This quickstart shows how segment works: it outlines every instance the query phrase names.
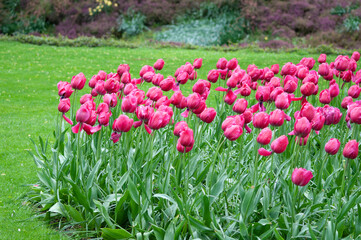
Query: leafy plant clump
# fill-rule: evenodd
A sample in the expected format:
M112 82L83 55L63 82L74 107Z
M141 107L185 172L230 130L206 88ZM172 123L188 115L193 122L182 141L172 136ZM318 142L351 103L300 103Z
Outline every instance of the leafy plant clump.
M155 39L161 41L186 43L194 45L206 46L213 45L220 45L238 42L247 36L248 32L247 27L247 22L239 16L239 12L236 10L232 10L227 7L219 8L214 4L211 3L207 4L203 4L199 11L190 12L178 18L175 24L167 26L166 30L156 33Z

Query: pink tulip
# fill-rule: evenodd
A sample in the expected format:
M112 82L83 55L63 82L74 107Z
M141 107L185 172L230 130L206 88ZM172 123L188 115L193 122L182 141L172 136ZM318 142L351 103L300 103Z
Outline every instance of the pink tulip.
M107 93L104 87L104 83L106 82L99 80L96 84L95 88L93 89L95 90L97 94L101 95L105 95Z
M146 82L151 82L155 85L158 86L159 84L159 82L155 81L160 79L158 78L160 77L156 78L157 79L153 82L153 80L155 75L160 76L164 76L160 74L155 74L154 72L148 71L150 72L146 72L143 76L142 79Z
M163 91L170 91L173 87L175 84L175 79L172 77L170 76L165 79L161 81L159 85L160 87Z
M120 83L114 78L110 78L112 79L108 79L104 84L104 88L107 92L108 93L117 93L120 89Z
M279 72L279 64L275 64L271 66L271 71L275 73L273 74L278 74Z
M294 132L293 130L294 135L299 136L303 138L307 136L310 133L312 125L306 117L302 117L302 118L296 120L295 124L294 125Z
M292 175L291 179L294 184L300 186L304 186L308 184L309 182L313 177L313 176L312 172L307 170L303 168L295 168L292 174Z
M262 129L257 138L257 141L259 144L266 145L270 143L272 136L272 130L268 128L263 128L265 129Z
M288 145L288 140L287 136L283 135L273 141L271 144L271 147L272 151L278 154L279 154L285 151Z
M348 90L348 96L352 97L353 98L358 98L361 92L361 88L357 85L355 85L351 86Z
M216 70L210 70L207 76L207 79L209 82L216 83L219 77L219 72Z
M280 94L276 97L275 104L275 106L279 109L287 109L289 106L291 102L291 97L288 93L284 92Z
M343 100L341 104L342 108L347 109L348 105L352 104L353 102L353 98L350 96L346 96Z
M228 63L227 59L223 58L220 58L217 63L216 66L217 69L226 69L227 63Z
M341 56L341 55L337 57L334 64L336 69L336 70L341 71L346 71L348 67L349 61L349 59L345 56Z
M234 105L232 109L233 109L233 111L240 114L244 113L244 112L247 108L248 104L247 100L243 98L239 99L238 99Z
M68 98L64 98L60 99L60 101L58 105L58 111L64 113L68 112L70 109L70 99Z
M243 132L242 128L238 125L232 125L228 127L227 127L224 132L225 137L231 141L235 141L236 140L241 136Z
M358 147L358 142L355 140L349 140L351 141L347 142L343 150L343 155L345 158L354 159L358 156L359 146Z
M149 81L152 82L155 86L159 86L162 81L163 81L164 77L163 75L158 73L159 74L154 74L151 80ZM152 72L148 72L147 74L144 75L147 75L149 73L150 73ZM143 77L144 79L144 76Z
M194 142L193 130L189 128L185 128L180 134L180 136L179 141L182 146L187 147L193 146Z
M339 87L337 83L333 83L335 84L330 85L329 90L329 94L330 92L331 99L336 97L338 96L340 92Z
M170 119L169 115L168 113L164 111L158 110L153 114L149 120L148 125L151 129L156 130L163 128L169 123Z
M326 54L320 54L319 59L318 57L318 62L321 64L326 62L326 58L327 58Z
M149 88L149 89L146 95L146 96L153 101L157 101L159 99L163 96L163 93L161 89L157 87L153 87Z
M322 114L317 112L313 118L311 122L312 128L312 129L316 131L320 131L323 127L325 122L325 118Z
M118 67L117 72L120 77L124 74L122 73L129 72L130 68L128 64L120 64Z
M352 54L351 58L355 60L356 62L359 61L360 57L360 53L356 51Z
M331 138L326 144L325 146L325 150L328 154L333 155L335 155L338 151L340 147L340 142L339 140L335 138Z
M331 102L331 98L330 93L328 89L325 89L321 91L319 97L319 99L320 103L325 104L329 104Z
M269 124L269 115L265 112L257 112L253 117L253 126L256 128L262 128L260 129L266 128Z
M227 63L226 68L229 70L233 70L237 67L238 63L238 60L235 58L233 58Z
M71 84L67 82L64 82L60 81L60 83L59 81L57 85L58 91L58 95L64 98L69 98L73 92Z
M189 109L196 109L200 106L201 98L199 94L198 93L194 93L190 95L189 95L187 99L187 105Z
M194 60L193 67L196 69L200 69L201 68L203 59L201 58L197 58Z
M213 108L206 108L200 115L199 117L203 122L210 123L213 121L217 114L216 110Z
M153 72L154 74L154 70L153 67L152 67L148 65L144 65L141 69L139 74L141 78L142 77L143 77L145 73L149 72Z
M78 74L77 75L72 77L71 84L72 88L75 89L79 90L83 89L84 85L85 85L86 79L83 73L82 72Z
M180 142L180 139L178 139L176 148L177 150L178 151L182 153L186 153L192 150L193 146L193 145L188 147L184 147Z
M158 70L162 70L164 66L165 63L163 59L158 59L154 64L154 69Z

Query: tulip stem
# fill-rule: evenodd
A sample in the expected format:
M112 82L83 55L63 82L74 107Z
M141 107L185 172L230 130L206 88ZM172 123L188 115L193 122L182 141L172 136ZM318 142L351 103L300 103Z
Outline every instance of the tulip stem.
M345 185L346 181L345 180L346 176L346 172L348 176L349 166L349 161L348 157L345 161L344 171L343 174L342 181L341 194L343 193L345 189ZM347 198L347 191L345 194L346 200Z
M96 154L97 154L96 160L98 161L100 160L101 146L102 135L103 131L102 132L103 128L101 128L98 135L97 150Z

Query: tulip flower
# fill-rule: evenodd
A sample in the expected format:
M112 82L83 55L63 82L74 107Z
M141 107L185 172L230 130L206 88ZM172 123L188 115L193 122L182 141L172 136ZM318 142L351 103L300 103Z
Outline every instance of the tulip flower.
M341 55L337 57L334 64L336 69L336 70L341 71L346 71L348 67L349 61L348 57L342 56Z
M358 142L355 140L349 140L351 141L347 142L343 150L343 155L345 158L354 159L358 156L359 146L358 147Z
M193 67L196 69L200 69L201 68L203 59L201 58L197 58L194 60Z
M328 154L333 155L335 155L338 151L340 147L340 142L339 140L335 138L331 138L326 144L325 146L325 150Z
M360 53L356 51L352 54L351 58L355 60L356 62L359 61L360 57Z
M194 142L194 139L193 130L189 128L185 128L181 133L180 131L180 136L179 141L182 146L187 147L193 146Z
M217 114L216 110L213 108L207 108L200 114L199 119L200 117L201 121L208 123L211 123L213 121Z
M165 63L163 59L158 59L154 64L154 69L158 70L162 70L164 66Z
M270 143L272 136L272 130L268 128L263 128L265 129L262 129L257 138L257 141L259 144L266 145Z
M117 72L120 77L124 74L123 73L131 71L130 70L130 68L128 64L120 64L118 67Z
M320 54L319 59L318 57L318 62L321 64L326 62L326 58L327 58L326 54Z
M232 125L228 127L227 127L224 132L225 137L231 141L235 141L236 140L241 136L243 132L242 127L241 127L238 125Z
M241 114L247 109L248 103L246 99L242 98L240 99L238 99L234 105L232 109L235 112Z
M78 74L77 75L72 77L71 84L72 88L75 89L79 90L83 89L84 85L85 85L86 79L83 73L82 72Z
M359 97L361 92L361 88L357 85L355 85L351 86L348 90L348 96L352 97L353 98L357 98Z
M312 126L308 119L305 117L301 117L303 118L296 119L296 121L294 125L294 130L288 135L295 135L300 137L303 138L305 137L310 133Z
M212 83L216 83L219 77L219 72L216 70L210 70L207 76L207 80Z
M351 110L350 113L350 118L351 122L358 124L361 124L361 105L360 107L356 107Z
M279 154L284 152L285 151L287 147L289 142L288 143L288 138L284 135L281 136L273 141L271 144L271 147L272 151L269 151L263 148L258 149L258 153L263 156L268 156L272 154L273 153Z
M161 81L159 85L162 90L165 91L169 91L174 88L175 83L175 79L172 77L170 76L165 79Z
M266 128L269 124L269 115L265 112L258 112L260 113L256 113L253 117L253 126L256 128L262 128L260 129Z
M319 97L319 99L320 103L325 104L329 104L331 102L331 98L330 93L328 89L325 89L321 91Z
M91 114L92 114L91 110L89 109L84 105L82 105L79 109L76 114L76 118L77 124L71 128L73 133L77 133L83 129L84 125L88 124L86 122L91 118Z
M188 108L192 110L192 109L196 109L200 106L201 100L201 98L199 94L198 93L194 93L190 95L189 95L187 99L187 104Z
M70 83L66 82L64 82L60 81L60 83L59 81L57 85L58 91L58 95L61 97L65 98L69 98L74 91L73 89L72 91L72 87Z
M295 168L292 174L292 175L291 179L294 184L300 186L304 186L308 184L309 182L313 177L313 176L312 172L303 168Z
M158 110L153 114L152 115L148 122L148 125L151 129L156 130L157 130L164 127L169 123L170 119L170 118L169 114L165 111Z
M217 63L216 66L217 69L226 69L227 63L228 63L227 59L223 58L220 58Z
M130 119L128 116L124 115L120 115L113 123L112 129L116 132L113 132L111 136L111 139L114 143L118 142L120 137L123 132L129 132L131 128L133 125L133 119Z
M148 71L150 72L146 72L141 79L142 79L146 82L152 82L154 85L158 86L159 84L159 82L154 81L153 83L153 80L155 75L160 76L164 76L160 74L155 74L154 72ZM159 80L159 79L160 78L156 79Z
M146 96L153 101L157 101L159 99L163 96L163 93L161 89L157 87L153 87L149 88L149 89L146 95Z
M152 82L155 86L159 86L162 81L163 81L164 77L163 75L158 73L158 74L151 75L153 76L151 80L149 81ZM147 80L146 78L145 81ZM145 75L147 75L146 73Z
M180 143L180 139L178 139L176 147L177 151L181 152L182 153L186 153L192 150L193 146L193 145L186 147L185 147Z

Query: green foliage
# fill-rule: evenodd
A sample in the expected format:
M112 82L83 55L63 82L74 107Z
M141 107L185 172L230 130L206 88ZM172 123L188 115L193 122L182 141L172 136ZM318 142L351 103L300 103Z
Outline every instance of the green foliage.
M203 4L199 10L191 11L184 15L178 18L176 24L171 25L165 30L156 34L155 39L161 41L186 43L194 45L206 46L213 45L220 45L238 42L247 36L248 32L247 23L240 15L238 11L227 7L219 8L214 4L209 3L207 4Z
M122 14L118 17L117 22L117 32L121 34L124 34L125 37L130 37L135 36L141 33L147 29L146 25L145 27L146 16L145 16L139 12L135 12L134 10L130 9L129 9L126 14Z
M353 16L351 15L344 20L343 25L345 27L346 31L351 32L359 31L360 30L360 26L361 20L358 16Z

